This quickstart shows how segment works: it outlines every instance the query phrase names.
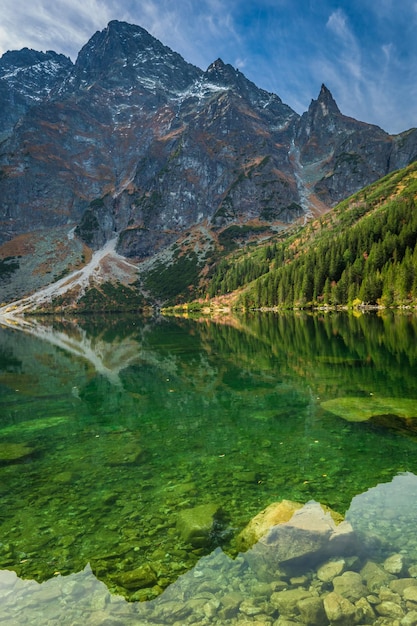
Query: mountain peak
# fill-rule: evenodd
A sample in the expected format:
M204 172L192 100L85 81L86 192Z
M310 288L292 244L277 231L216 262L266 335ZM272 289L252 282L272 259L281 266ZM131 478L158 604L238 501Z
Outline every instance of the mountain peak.
M218 57L207 69L204 75L205 79L221 87L235 92L244 97L249 98L252 102L264 98L264 92L248 79L246 78L244 74L230 64L224 63L222 59Z
M31 106L43 102L64 79L70 72L73 66L71 60L63 55L51 51L41 52L26 48L16 51L7 51L0 59L0 143L11 133L18 119L25 115Z
M178 53L174 52L141 27L124 22L114 20L109 22L104 30L96 32L81 50L78 56L72 77L68 83L68 88L72 90L80 88L87 89L93 84L98 83L103 87L112 90L115 84L126 83L126 88L130 89L136 85L153 91L160 89L167 92L176 91L187 88L203 72L185 61Z
M217 59L212 63L210 65L207 70L207 71L222 70L225 66L225 64L221 58L220 57Z
M90 247L100 246L116 232L120 235L118 252L140 259L152 257L196 227L213 231L213 247L230 225L251 225L258 222L278 228L310 213L319 213L398 166L416 159L417 131L395 140L379 129L342 115L328 88L323 83L318 96L301 117L274 94L259 88L238 69L218 58L204 71L190 64L141 27L114 20L91 37L79 54L75 65L54 53L38 53L27 49L5 55L0 62L0 220L6 227L0 230L0 243L22 233L72 224Z
M317 102L320 105L323 116L325 116L331 113L335 113L340 114L340 111L335 100L334 99L330 91L323 82Z
M148 45L157 44L163 45L145 29L137 25L134 25L127 22L116 20L112 20L102 32L106 36L114 37L118 39L122 39L125 37L132 37L136 40L142 42L143 45Z
M206 74L210 79L219 81L221 83L230 86L236 85L236 78L239 74L238 70L236 70L229 64L225 64L221 58L219 58L212 63L211 63L207 69Z

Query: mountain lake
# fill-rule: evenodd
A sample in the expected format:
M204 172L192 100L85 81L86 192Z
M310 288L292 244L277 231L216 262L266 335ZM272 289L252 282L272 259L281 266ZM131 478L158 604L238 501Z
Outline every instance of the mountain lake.
M358 542L353 553L332 555L358 572L369 559L391 577L417 578L417 317L409 312L260 314L220 320L125 316L88 316L68 318L26 317L19 324L0 325L0 623L22 625L238 624L327 623L330 621L302 622L302 614L284 621L277 597L283 589L309 589L317 580L318 563L302 557L292 563L292 572L270 570L261 552L239 550L238 535L253 518L271 504L286 500L325 505L350 522ZM188 528L190 511L214 522L197 538ZM382 566L394 555L402 564L396 572Z

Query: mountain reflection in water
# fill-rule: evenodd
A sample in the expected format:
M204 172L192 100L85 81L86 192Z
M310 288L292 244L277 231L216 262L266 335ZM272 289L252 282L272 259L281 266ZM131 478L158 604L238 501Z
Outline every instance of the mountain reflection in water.
M119 613L121 624L134 623L141 611L156 611L154 623L168 623L177 609L176 622L192 618L173 602L198 592L205 601L204 617L217 615L219 593L239 581L246 599L264 597L272 580L263 580L243 555L237 556L235 537L251 518L271 503L287 498L303 504L313 499L348 517L361 539L382 559L387 553L404 551L414 559L415 545L410 491L417 469L413 399L417 398L417 318L387 313L383 315L259 315L220 323L124 317L85 318L78 320L25 319L22 328L0 328L0 568L17 572L2 575L3 612L19 605L23 624L25 610L39 610L36 597L51 610L50 623L65 623L60 615L62 604L77 611L87 611L91 625ZM186 544L178 527L179 512L213 502L223 510L226 528L199 550ZM120 574L147 564L155 571L156 583L143 589L125 589L120 583ZM408 506L401 501L390 508L387 493L373 502L372 487L392 483L400 500L406 487ZM370 398L378 398L377 407L389 407L388 414L372 416L367 422L356 421L355 411L370 411ZM367 502L358 513L357 502Z

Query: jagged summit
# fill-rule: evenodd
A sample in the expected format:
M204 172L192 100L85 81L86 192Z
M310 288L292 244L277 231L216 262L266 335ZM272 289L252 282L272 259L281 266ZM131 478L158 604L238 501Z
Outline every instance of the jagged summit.
M211 64L207 69L205 76L207 79L221 86L226 87L231 89L248 91L254 87L257 89L255 85L244 76L239 70L234 68L231 64L225 64L222 59L219 58Z
M330 91L323 82L321 88L320 93L318 98L316 102L319 104L323 115L334 114L340 114L339 108Z
M71 60L63 54L59 54L53 51L41 52L25 47L20 50L7 51L0 57L0 77L3 77L7 71L26 68L35 66L50 60L57 61L59 60L62 64L72 65Z
M38 101L47 96L53 87L57 82L62 81L63 77L69 72L73 65L69 58L61 54L52 51L42 52L27 48L17 51L8 51L1 56L0 61L0 88L4 88L15 89L17 95L23 95L33 101Z
M271 106L275 109L275 112L281 120L288 119L296 116L296 113L289 107L281 102L283 101L276 94L272 94L258 87L243 74L239 69L235 68L230 64L226 64L221 58L217 58L207 69L202 80L217 85L222 88L228 89L251 102L252 106L260 107Z
M221 58L217 58L214 62L210 64L206 71L206 75L210 77L211 79L216 80L225 84L235 84L238 71L229 64L225 64Z
M129 81L133 89L140 85L145 88L153 90L158 89L170 92L187 88L202 73L200 69L186 62L180 55L164 45L144 29L138 26L114 20L110 22L106 28L95 33L79 53L72 73L67 83L67 91L81 88L85 89L98 82L101 86L107 89L117 88L117 83Z
M335 115L340 115L341 113L338 106L335 101L332 94L323 82L317 99L312 99L308 110L306 114L312 119L316 120L325 117Z

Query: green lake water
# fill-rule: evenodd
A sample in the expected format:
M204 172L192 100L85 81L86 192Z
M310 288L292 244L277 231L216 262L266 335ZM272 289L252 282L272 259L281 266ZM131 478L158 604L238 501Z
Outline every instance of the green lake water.
M94 597L97 586L108 594L91 609L91 623L106 623L99 615L124 614L115 624L142 623L128 611L157 602L191 572L211 571L222 558L230 562L230 576L237 576L235 538L253 516L272 503L288 498L303 504L314 499L355 522L360 533L372 529L384 539L381 558L392 552L404 552L417 563L417 542L415 501L417 468L417 317L406 314L368 314L356 317L348 314L250 316L225 323L179 319L143 319L132 317L83 318L71 320L26 319L25 328L0 327L0 565L0 595L7 600L0 609L0 620L7 624L62 623L62 585L71 586L72 604L82 603L85 592ZM222 512L221 523L204 547L191 546L183 540L178 522L179 512L204 504L215 504ZM123 586L123 573L149 565L156 577L147 587L130 589ZM17 587L23 592L29 617L11 617ZM388 500L396 503L386 515ZM168 616L157 623L174 623ZM36 621L40 608L45 618Z

